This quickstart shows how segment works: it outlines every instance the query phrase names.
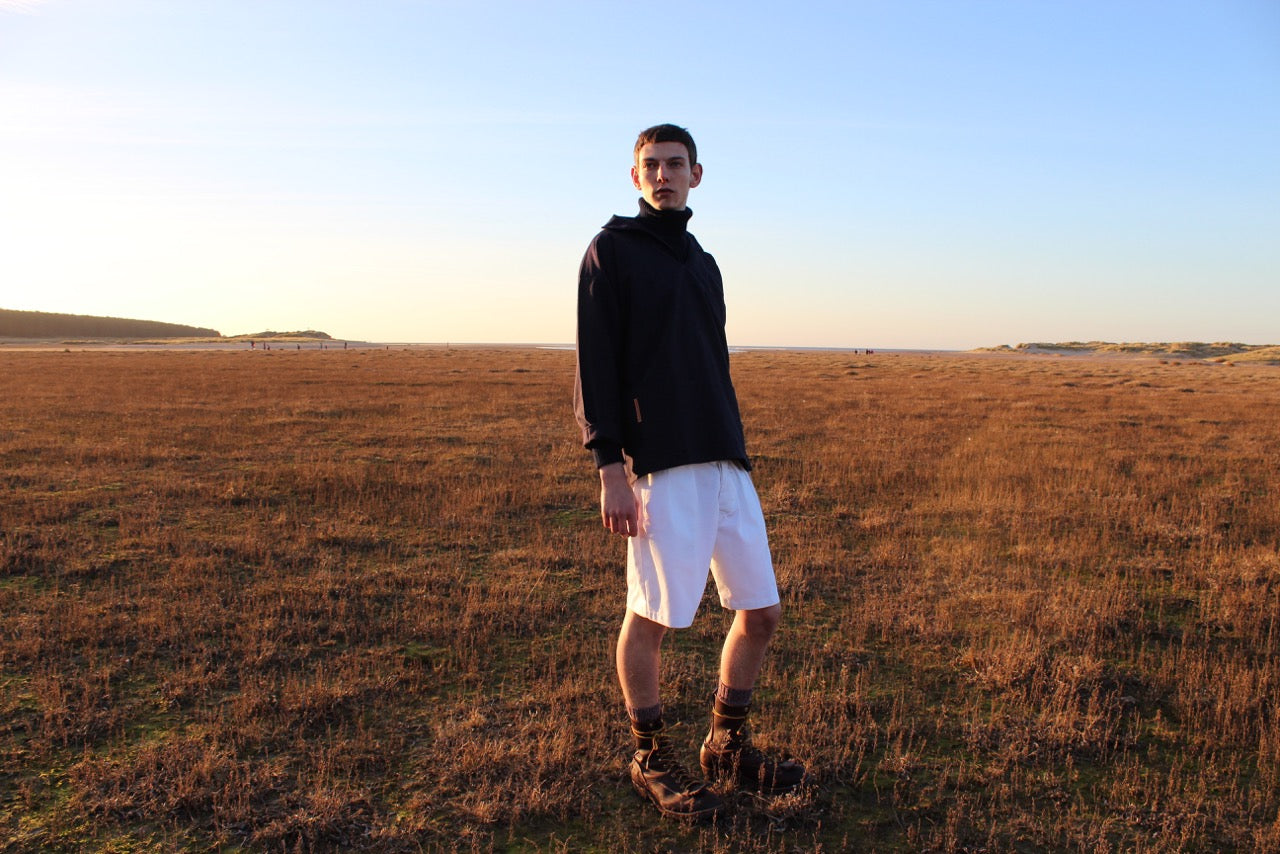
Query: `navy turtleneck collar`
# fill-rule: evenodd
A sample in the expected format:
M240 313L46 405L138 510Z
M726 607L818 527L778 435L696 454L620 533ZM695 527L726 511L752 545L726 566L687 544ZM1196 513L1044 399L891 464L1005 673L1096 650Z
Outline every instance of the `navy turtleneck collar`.
M642 197L639 201L639 219L647 225L655 226L665 231L676 232L686 232L688 222L692 215L692 209L686 208L679 210L663 210L655 208Z
M687 257L688 249L685 237L687 233L687 225L693 211L687 208L680 210L660 210L651 205L642 197L639 201L639 215L634 219L637 223L661 240L681 258Z

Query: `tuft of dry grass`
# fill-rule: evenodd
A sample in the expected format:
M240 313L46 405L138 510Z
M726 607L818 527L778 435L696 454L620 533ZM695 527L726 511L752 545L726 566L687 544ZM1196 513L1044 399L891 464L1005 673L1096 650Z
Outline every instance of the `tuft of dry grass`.
M812 789L768 801L730 791L731 815L712 829L665 824L632 797L625 782L626 730L611 665L624 585L620 544L599 527L592 473L571 421L572 353L526 349L328 351L0 353L0 842L0 850L306 850L1107 851L1280 850L1280 386L1271 367L949 355L744 352L733 363L784 598L784 624L763 674L754 726L760 744L803 758L815 772ZM725 616L709 593L698 623L667 641L664 698L691 759L703 728Z

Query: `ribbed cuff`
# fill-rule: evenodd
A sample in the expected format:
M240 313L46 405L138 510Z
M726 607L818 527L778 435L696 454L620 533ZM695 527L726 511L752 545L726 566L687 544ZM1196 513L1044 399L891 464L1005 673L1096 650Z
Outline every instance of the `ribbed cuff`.
M627 707L627 712L634 729L644 732L650 732L662 728L662 705L659 703L649 707L639 708Z
M722 682L718 682L715 698L728 706L739 707L746 707L750 705L753 694L753 689L734 689Z
M601 468L614 463L624 462L624 455L620 446L609 444L601 444L595 446L590 449L597 468Z

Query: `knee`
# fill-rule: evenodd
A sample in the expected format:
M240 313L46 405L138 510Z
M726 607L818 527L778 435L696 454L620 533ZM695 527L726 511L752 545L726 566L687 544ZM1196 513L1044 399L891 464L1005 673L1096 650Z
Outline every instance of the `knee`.
M780 621L781 611L781 606L776 604L765 608L750 610L740 612L743 616L743 629L748 635L766 638L771 637L776 630Z
M624 620L621 634L624 640L645 646L658 647L663 639L667 629L661 624L641 616L633 612L628 611Z

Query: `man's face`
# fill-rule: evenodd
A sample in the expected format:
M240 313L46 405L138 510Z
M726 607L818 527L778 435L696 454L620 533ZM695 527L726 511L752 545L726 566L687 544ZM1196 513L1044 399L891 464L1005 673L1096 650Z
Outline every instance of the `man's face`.
M686 207L689 190L699 185L702 174L701 164L689 164L687 150L684 144L679 142L646 143L637 154L636 162L631 171L634 186L641 191L644 199L653 207L660 210L682 210Z

